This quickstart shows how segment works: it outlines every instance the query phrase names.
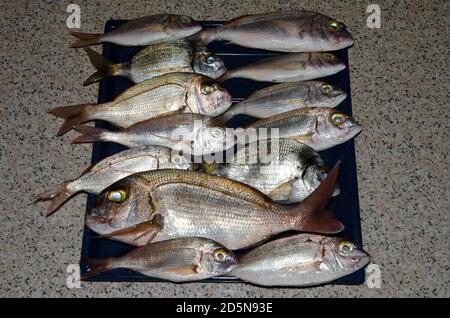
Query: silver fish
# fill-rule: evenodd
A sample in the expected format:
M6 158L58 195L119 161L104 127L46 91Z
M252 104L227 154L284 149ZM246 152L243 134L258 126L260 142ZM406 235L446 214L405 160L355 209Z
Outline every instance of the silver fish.
M48 191L35 195L34 202L51 200L51 202L46 212L47 217L55 212L66 202L72 197L81 192L85 192L94 194L98 194L103 190L118 181L132 174L157 169L166 169L170 168L179 169L186 169L191 168L190 158L179 156L174 156L173 152L168 148L155 146L144 146L126 150L105 158L87 169L77 178L65 181L61 184Z
M325 150L345 142L356 136L362 129L360 125L350 116L346 115L335 109L331 108L315 107L317 108L304 108L283 113L275 116L259 120L247 128L253 128L257 130L260 135L260 128L271 129L278 129L279 134L278 138L290 138L302 142L317 151ZM248 135L253 130L248 130L243 133Z
M226 149L234 144L233 138L233 134L227 133L227 129L221 123L215 119L204 115L188 113L177 114L164 116L147 120L118 131L111 131L104 129L80 125L73 128L83 134L72 141L72 143L109 142L118 143L131 148L146 145L163 146L192 155L197 156L214 153Z
M121 180L102 192L86 216L86 225L102 237L107 237L137 246L145 245L151 242L183 237L199 236L211 239L232 250L244 248L265 240L279 233L290 230L325 233L339 233L343 228L342 223L338 221L330 211L325 208L334 190L339 167L335 167L313 193L295 207L289 207L277 204L260 192L246 185L229 179L195 171L168 169L136 174Z
M177 113L194 113L212 116L220 115L232 105L232 97L226 90L215 83L209 78L203 75L192 73L168 73L142 82L127 89L112 101L98 105L86 104L53 108L48 112L54 115L66 119L57 134L60 135L72 129L75 125L94 120L105 120L119 127L126 128L143 121L160 116Z
M340 238L309 234L301 234L269 242L253 249L239 259L241 266L234 270L230 274L250 283L265 286L290 286L303 287L324 284L348 275L362 268L370 262L370 256L363 250L352 243Z
M161 14L142 17L131 20L118 27L114 30L103 34L93 34L71 31L71 34L80 40L70 46L76 48L108 42L124 46L141 46L171 41L191 36L198 32L202 29L199 23L186 15Z
M258 190L267 195L274 201L284 203L294 203L302 201L315 190L327 175L327 169L319 154L309 147L297 141L288 139L274 139L257 142L247 144L228 157L225 163L202 163L198 169L208 173L224 177L244 183ZM340 194L340 189L337 184L333 196Z
M330 51L342 49L352 45L353 39L344 24L324 15L315 12L301 11L283 11L277 12L242 16L230 21L221 27L206 29L193 37L204 44L217 40L225 40L244 47L264 49L274 51L297 52L307 52Z
M85 49L92 64L98 71L89 77L83 84L86 86L107 77L114 76L123 76L135 83L139 83L145 80L168 73L181 72L193 72L205 75L214 79L219 77L226 72L226 67L222 60L216 55L211 52L205 47L194 48L188 41L183 39L177 41L154 44L143 49L132 58L129 62L114 64L97 52L89 48Z
M307 81L303 82L285 83L270 86L255 92L242 102L235 104L219 117L220 120L226 122L236 115L242 114L251 116L257 118L265 118L289 111L307 107L328 107L332 108L337 106L346 98L347 94L337 87L333 85L320 81Z
M239 262L236 256L229 250L214 241L198 237L189 237L170 240L153 243L133 250L124 256L101 259L91 259L86 262L91 266L89 270L82 275L82 279L87 279L91 277L115 268L125 268L149 276L175 282L183 282L200 280L228 273L239 266Z
M330 53L312 52L306 53L295 53L279 55L269 57L255 63L243 66L235 69L229 70L217 80L222 82L232 78L244 78L256 81L271 82L290 82L310 80L329 76L337 73L346 68L345 64L338 59L337 57Z

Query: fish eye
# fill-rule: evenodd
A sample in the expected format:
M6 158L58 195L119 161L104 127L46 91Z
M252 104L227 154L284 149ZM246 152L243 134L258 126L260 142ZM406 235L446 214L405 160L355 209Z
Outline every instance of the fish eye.
M213 256L216 261L220 263L223 263L227 258L227 251L226 251L223 249L219 249L214 251Z
M333 113L331 117L331 121L335 126L339 126L345 123L346 121L346 116L344 114L340 113Z
M340 30L341 28L341 24L337 21L333 20L329 20L326 25L329 31L336 32Z
M213 128L211 132L212 137L217 138L222 138L224 134L223 130L222 130L218 128Z
M214 56L212 55L210 55L205 58L205 62L208 64L213 64L216 60Z
M341 254L348 254L354 249L354 245L350 242L346 241L341 241L339 244L338 249Z
M201 92L205 95L209 95L213 93L217 90L217 86L215 85L204 83L201 87Z
M107 198L109 201L118 203L124 201L126 198L126 192L122 189L118 189L120 190L115 190L108 192L107 197Z
M329 53L322 53L322 57L327 60L330 61L334 60L336 58L333 54Z
M321 86L321 89L324 94L329 94L333 91L333 87L329 84L325 84Z
M187 16L181 16L180 19L181 23L186 24L190 23L191 22L191 18Z

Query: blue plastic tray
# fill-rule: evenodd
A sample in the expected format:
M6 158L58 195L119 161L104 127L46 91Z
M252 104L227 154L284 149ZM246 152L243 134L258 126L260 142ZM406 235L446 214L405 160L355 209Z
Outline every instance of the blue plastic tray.
M331 201L331 209L345 225L345 230L339 235L362 246L362 241L354 144L353 140L320 153L327 164L331 167L339 160L341 160L341 170L338 180L341 187L341 194ZM248 49L221 42L215 42L208 45L209 49L219 55L229 69L248 64L277 53L260 50ZM81 259L92 258L100 258L123 255L133 248L122 243L107 239L92 238L96 234L85 226L84 232ZM336 85L345 91L349 96L337 108L347 114L352 114L347 50L343 50L334 52L348 67L337 74L323 80ZM100 81L98 103L109 102L133 84L126 79L121 77L111 77ZM232 79L221 84L229 91L236 101L240 101L259 89L272 85L271 83L260 83L244 79ZM124 269L115 269L89 279L89 281L143 281L156 282L161 280L149 277ZM104 44L103 51L104 56L114 62L123 62L127 61L142 48L137 47L131 48L122 47L111 44ZM106 157L125 149L125 147L112 143L97 143L93 145L92 165ZM357 272L333 282L333 284L363 284L365 276L363 268ZM238 116L227 124L232 127L249 124L254 119L244 116ZM203 281L208 282L241 282L238 278L230 277L217 277ZM105 26L105 32L110 31L125 22L124 20L109 20ZM220 26L221 22L206 21L201 23L205 28ZM105 122L97 121L95 126L112 130L116 129ZM87 210L90 209L95 199L95 195L88 195L87 204ZM81 264L81 272L85 272L87 268L85 264Z

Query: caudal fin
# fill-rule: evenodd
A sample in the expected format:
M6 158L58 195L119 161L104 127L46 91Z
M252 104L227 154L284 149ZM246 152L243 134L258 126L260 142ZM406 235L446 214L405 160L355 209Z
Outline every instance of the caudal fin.
M84 48L92 64L98 71L93 74L85 81L83 85L87 86L96 82L104 78L112 76L121 75L123 69L122 64L114 64L100 54L90 48Z
M233 78L233 73L231 71L227 71L214 81L221 83L222 83L232 78Z
M100 128L82 125L72 127L76 130L82 134L70 142L73 144L85 143L89 143L107 141L109 141L105 139L105 133L109 133L110 131Z
M69 191L68 192L67 185L73 180L69 180L57 186L53 189L36 195L33 199L34 202L45 201L51 200L50 204L46 211L45 216L49 216L55 212L70 198L76 194Z
M93 104L79 104L81 105L66 106L54 108L49 110L48 113L50 113L57 117L66 119L58 131L57 136L65 133L71 129L75 126L90 120L86 111L88 107L93 106Z
M300 212L302 216L302 220L296 229L305 232L312 232L328 234L340 233L344 228L344 226L333 214L327 207L328 204L333 194L339 172L339 162L329 173L325 179L321 183L309 196L296 207Z
M85 280L98 275L114 268L113 263L114 265L114 258L106 258L102 259L90 259L82 260L81 263L86 264L89 266L86 272L82 273L81 278L81 280Z
M86 46L95 45L100 43L100 38L101 34L94 34L79 32L74 31L70 31L71 35L72 35L79 39L80 40L76 42L71 45L72 48L78 48Z

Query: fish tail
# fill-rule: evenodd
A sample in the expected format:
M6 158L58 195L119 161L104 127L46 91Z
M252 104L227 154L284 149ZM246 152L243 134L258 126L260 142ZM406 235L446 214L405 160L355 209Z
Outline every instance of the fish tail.
M33 202L37 202L51 200L50 204L46 211L45 216L49 216L58 210L68 199L72 197L75 193L70 192L67 188L68 184L74 180L68 180L52 189L44 192L37 195L33 198Z
M203 30L195 34L188 38L188 40L192 43L197 46L205 46L215 40L215 33L214 29L203 29Z
M89 115L87 112L88 107L95 105L93 104L79 104L81 105L66 106L54 108L47 111L57 117L64 118L65 121L57 132L57 136L65 133L71 129L76 125L78 125L89 120Z
M100 43L100 38L101 34L95 34L79 32L74 31L70 31L71 35L72 35L79 39L80 40L76 42L71 45L72 48L77 48L98 44Z
M70 142L73 144L86 143L100 142L109 141L107 137L107 133L112 133L108 130L100 128L90 126L82 125L78 125L73 127L75 130L81 133L82 134Z
M114 263L114 258L106 258L102 259L90 259L82 260L81 263L88 265L88 270L81 275L81 280L85 280L98 275L114 268L115 268Z
M84 48L92 64L98 71L93 74L85 81L83 85L87 86L107 77L121 75L124 73L124 69L123 64L115 64L110 61L97 52L90 48Z
M227 71L218 78L217 77L216 82L222 83L232 78L233 78L233 74L232 72L228 70L229 71Z
M227 111L220 115L215 118L223 124L225 124L236 115L234 111L233 110L235 109L235 105L232 105Z
M339 171L339 163L335 165L335 166L321 183L305 200L298 204L295 209L301 213L301 220L295 229L304 232L313 232L327 234L332 234L341 232L344 228L344 226L333 214L327 207L334 191Z

